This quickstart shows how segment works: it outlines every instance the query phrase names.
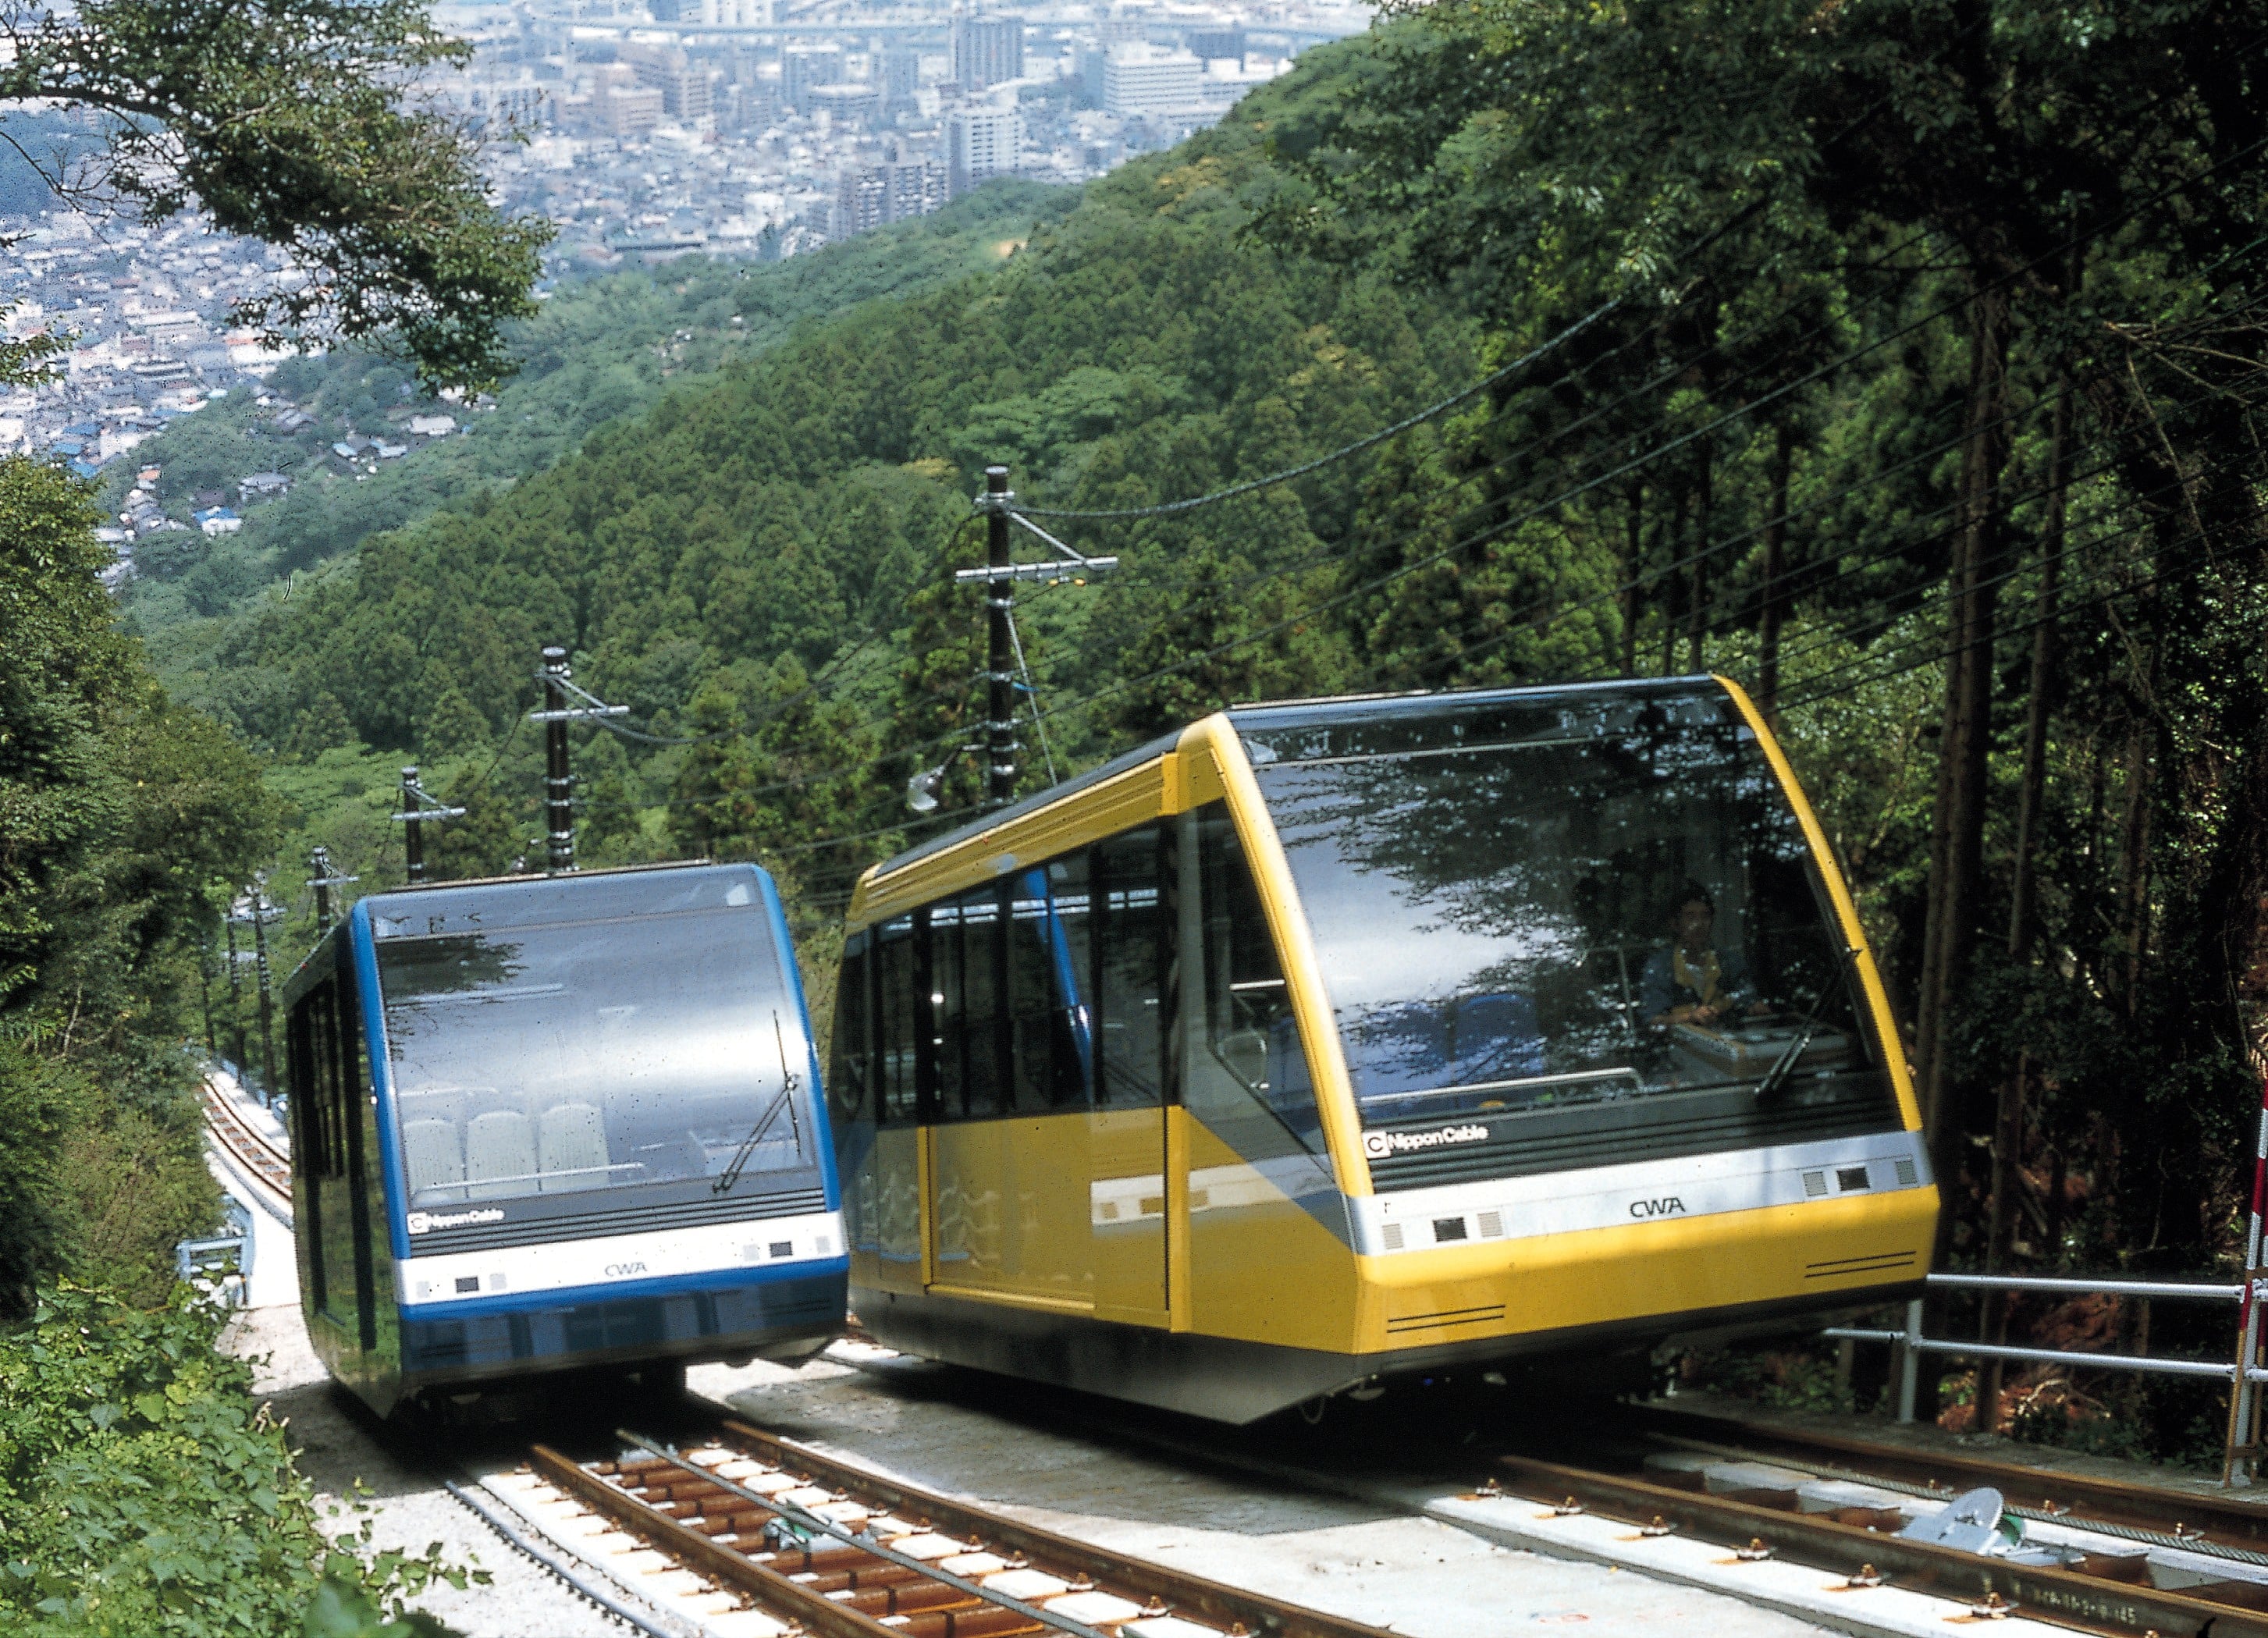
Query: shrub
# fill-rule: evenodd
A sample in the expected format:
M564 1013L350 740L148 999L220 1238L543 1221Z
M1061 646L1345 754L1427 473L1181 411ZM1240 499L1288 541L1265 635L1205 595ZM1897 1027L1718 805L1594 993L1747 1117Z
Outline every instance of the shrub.
M107 1291L66 1284L42 1291L30 1323L0 1338L0 1618L12 1633L162 1638L298 1633L320 1617L333 1632L350 1613L401 1616L406 1601L438 1577L462 1587L468 1573L441 1563L437 1546L420 1557L386 1554L366 1559L368 1531L327 1539L309 1483L295 1470L283 1429L251 1396L250 1366L215 1349L222 1313L180 1287L157 1309L138 1309ZM404 1633L443 1630L423 1620Z

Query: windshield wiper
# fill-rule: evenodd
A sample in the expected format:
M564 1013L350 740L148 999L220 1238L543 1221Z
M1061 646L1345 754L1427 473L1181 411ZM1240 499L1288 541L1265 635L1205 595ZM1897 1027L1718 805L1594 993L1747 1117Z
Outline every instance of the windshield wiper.
M801 1079L789 1065L779 1017L776 1010L773 1014L777 1046L783 1074L783 1085L737 1148L726 1167L712 1185L712 1194L721 1195L734 1187L761 1141L784 1109L789 1117L792 1139L799 1157L803 1144L792 1096Z
M1775 1099L1820 1028L1827 1000L1837 988L1836 980L1844 976L1840 970L1832 977L1822 982L1799 1032L1757 1083L1754 1094L1756 1104L1763 1107ZM1843 949L1841 966L1845 968L1856 951L1847 946Z

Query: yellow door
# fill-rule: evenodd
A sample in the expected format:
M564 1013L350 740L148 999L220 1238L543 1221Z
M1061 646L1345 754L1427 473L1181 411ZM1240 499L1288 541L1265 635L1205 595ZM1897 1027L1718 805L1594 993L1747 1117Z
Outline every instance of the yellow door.
M1092 1298L1097 1318L1163 1326L1167 1322L1167 1200L1164 1113L1155 1107L1095 1111L1086 1116L1088 1265L1093 1271Z

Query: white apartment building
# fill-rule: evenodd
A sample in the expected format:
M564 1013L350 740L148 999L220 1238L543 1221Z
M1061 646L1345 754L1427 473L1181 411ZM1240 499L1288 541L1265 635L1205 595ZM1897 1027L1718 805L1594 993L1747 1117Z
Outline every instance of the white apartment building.
M1167 51L1146 46L1129 45L1112 48L1103 65L1103 103L1106 112L1120 117L1151 117L1184 113L1203 102L1204 64L1188 51Z
M1023 122L1020 113L1012 107L956 108L946 116L946 126L947 173L951 196L958 197L992 176L1015 173L1023 139Z
M964 15L954 18L950 35L954 80L967 91L1022 78L1024 69L1024 20L1020 17L979 17Z

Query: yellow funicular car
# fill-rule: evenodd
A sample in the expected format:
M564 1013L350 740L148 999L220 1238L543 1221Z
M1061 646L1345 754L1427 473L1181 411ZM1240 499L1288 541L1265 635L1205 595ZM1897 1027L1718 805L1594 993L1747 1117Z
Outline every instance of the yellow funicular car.
M1924 1278L1938 1205L1907 1074L1874 964L1817 821L1755 706L1723 679L1697 677L1557 687L1296 701L1230 709L887 862L864 876L851 906L833 1032L831 1087L857 1315L885 1343L917 1354L1236 1422L1410 1371L1464 1370L1546 1353L1622 1354L1912 1293Z

